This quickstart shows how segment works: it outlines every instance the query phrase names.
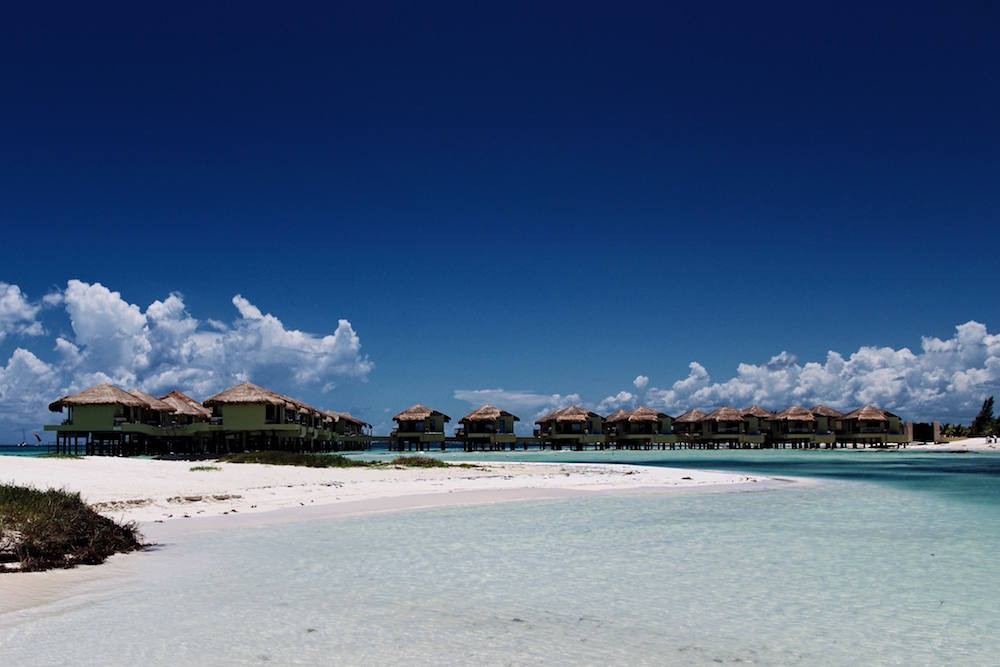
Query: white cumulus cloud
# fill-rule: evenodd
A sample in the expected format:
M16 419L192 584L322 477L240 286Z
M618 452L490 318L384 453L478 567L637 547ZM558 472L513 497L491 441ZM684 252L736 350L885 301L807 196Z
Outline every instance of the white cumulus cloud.
M277 316L264 312L240 294L233 297L234 317L228 324L214 319L200 320L188 312L182 295L174 292L144 308L101 284L70 279L63 290L45 295L44 303L51 307L64 306L71 332L54 338L51 361L44 361L28 350L18 347L0 370L0 425L46 420L45 406L58 395L104 381L157 393L176 388L201 397L246 378L285 387L332 389L337 378L367 379L374 365L362 352L360 339L348 320L340 318L334 331L323 336L287 327ZM42 334L41 326L36 317L41 306L31 304L16 285L0 284L0 339L11 333Z
M633 384L638 391L644 390L647 386L649 382L649 376L639 374L633 381Z
M19 286L0 281L0 342L9 334L19 334L31 336L38 336L44 333L41 323L36 318L41 307L30 302Z

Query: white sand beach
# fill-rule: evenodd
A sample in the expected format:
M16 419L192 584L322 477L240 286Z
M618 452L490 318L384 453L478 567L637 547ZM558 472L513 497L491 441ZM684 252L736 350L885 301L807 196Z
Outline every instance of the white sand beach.
M949 442L925 444L912 444L907 447L913 451L946 452L993 452L1000 453L1000 443L988 443L986 437L974 437Z
M96 457L61 459L0 456L0 482L44 488L64 488L78 492L104 515L120 520L140 522L145 533L162 523L186 522L197 518L242 516L284 510L280 516L288 519L304 508L326 507L339 514L385 511L450 504L472 504L604 492L647 490L658 491L755 484L764 478L735 474L639 466L596 464L478 463L471 467L411 468L392 466L373 468L312 468L287 466ZM191 470L202 464L219 468L208 471Z

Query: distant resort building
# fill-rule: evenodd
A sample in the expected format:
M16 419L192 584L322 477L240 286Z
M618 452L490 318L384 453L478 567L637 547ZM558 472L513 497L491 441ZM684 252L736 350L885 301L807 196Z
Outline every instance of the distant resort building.
M835 441L835 436L826 429L819 429L820 423L812 410L799 406L792 406L772 416L768 422L770 428L767 435L773 446L780 448L793 447L799 447L808 448L820 445L832 445Z
M912 435L908 433L899 416L873 406L869 405L832 419L837 443L850 444L854 447L861 446L873 446L904 443L912 441Z
M174 390L160 398L173 409L170 418L171 423L177 425L184 425L207 421L211 418L212 410L179 391Z
M67 411L66 418L60 425L45 425L45 431L55 431L57 452L87 454L129 455L180 454L184 455L219 454L257 449L281 449L299 451L334 451L370 448L371 434L364 434L364 422L360 434L341 438L337 431L338 417L245 381L200 403L180 392L173 391L159 398L138 390L127 391L110 384L102 384L59 399L48 406L54 412Z
M817 434L826 435L834 435L833 420L843 417L843 413L832 408L822 405L816 405L811 408L811 411L816 420L816 430Z
M342 445L341 450L358 450L369 449L371 445L372 433L371 434L372 425L345 412L341 413L327 413L333 420L338 443Z
M535 437L540 447L548 446L557 450L567 446L580 450L587 445L600 446L606 444L603 432L603 418L595 412L576 406L568 406L554 411L536 420Z
M679 442L686 444L694 444L698 439L701 433L701 421L707 416L706 413L698 409L693 409L683 413L673 420L673 431Z
M429 449L433 446L439 446L444 450L446 439L444 428L445 423L450 422L450 417L439 411L417 404L394 416L393 420L397 423L397 427L390 434L389 443L390 449L401 451L413 449L417 451L423 451Z
M703 417L700 422L701 426L698 442L705 448L718 448L722 445L738 448L748 448L761 447L765 442L765 436L760 429L760 418L751 411L741 410L726 406L717 409Z
M672 417L662 412L643 406L630 410L620 409L603 420L603 429L607 445L619 449L648 449L672 445L678 441L673 432Z
M468 414L459 420L461 426L456 432L456 437L463 442L465 451L492 450L504 450L508 445L513 449L517 441L517 437L514 431L514 423L519 421L519 417L494 406L487 404Z
M696 408L675 417L646 406L619 410L605 417L578 405L561 408L536 419L533 436L518 436L514 429L519 417L494 405L484 405L461 418L454 436L444 433L450 416L418 403L393 417L397 428L379 439L392 451L425 451L459 444L467 451L514 450L519 446L558 449L616 449L826 448L893 447L912 442L915 425L886 410L869 405L845 414L826 406L791 406L775 413L755 405L744 409L722 406L708 413ZM240 383L200 402L176 390L158 397L137 389L126 390L110 384L98 385L53 401L49 410L66 414L62 423L43 427L55 433L57 453L97 455L163 455L198 456L267 449L309 452L369 450L375 437L370 424L345 412L323 410L249 382ZM932 434L932 424L917 425Z

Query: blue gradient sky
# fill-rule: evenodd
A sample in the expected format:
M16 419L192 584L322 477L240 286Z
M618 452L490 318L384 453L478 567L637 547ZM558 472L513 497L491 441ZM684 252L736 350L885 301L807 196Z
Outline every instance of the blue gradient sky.
M6 8L0 32L3 102L0 106L0 218L6 243L0 277L35 300L73 278L101 283L142 308L177 291L195 318L233 319L232 296L242 295L292 328L323 335L348 318L375 367L366 380L342 378L328 395L311 386L281 388L314 401L365 413L369 421L418 401L459 412L456 389L499 388L579 395L592 402L627 387L640 372L661 388L688 374L692 359L723 380L742 362L763 363L782 350L822 363L830 349L849 354L864 345L919 348L922 335L951 337L957 325L972 319L994 328L998 319L996 230L1000 168L997 9L992 3L927 4L727 3L681 8L647 4L365 4L282 7L253 3L143 7ZM72 328L57 310L41 313L50 336L0 338L1 361L19 346L51 361L53 336Z

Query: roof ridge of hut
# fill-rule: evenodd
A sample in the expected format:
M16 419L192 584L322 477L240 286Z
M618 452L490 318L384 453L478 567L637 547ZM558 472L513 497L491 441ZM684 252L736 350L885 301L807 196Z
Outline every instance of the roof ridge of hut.
M683 413L673 420L676 423L692 423L699 422L707 416L705 412L697 408L693 408Z
M129 389L127 392L141 399L147 403L146 407L151 410L158 412L175 412L175 408L170 404L148 393L138 389Z
M780 421L815 421L815 416L811 410L801 406L793 405L774 415L774 419Z
M485 404L466 415L459 420L461 424L468 421L474 422L479 421L492 421L504 416L508 416L513 417L514 421L520 421L519 417L509 412L490 404Z
M245 404L268 403L274 405L282 405L286 403L295 401L248 381L244 381L204 400L202 404L209 407L218 404Z
M207 417L211 417L211 410L195 400L191 397L175 389L160 397L160 400L170 404L175 410L175 414L186 415L196 417L200 416Z
M86 388L79 392L61 397L49 405L50 411L59 412L66 406L93 405L124 405L130 407L146 407L147 403L145 399L139 397L115 385L108 383L103 383Z
M450 422L450 417L442 412L418 403L404 410L393 417L393 421L410 421L426 419L434 414L438 414L442 416L445 422Z

